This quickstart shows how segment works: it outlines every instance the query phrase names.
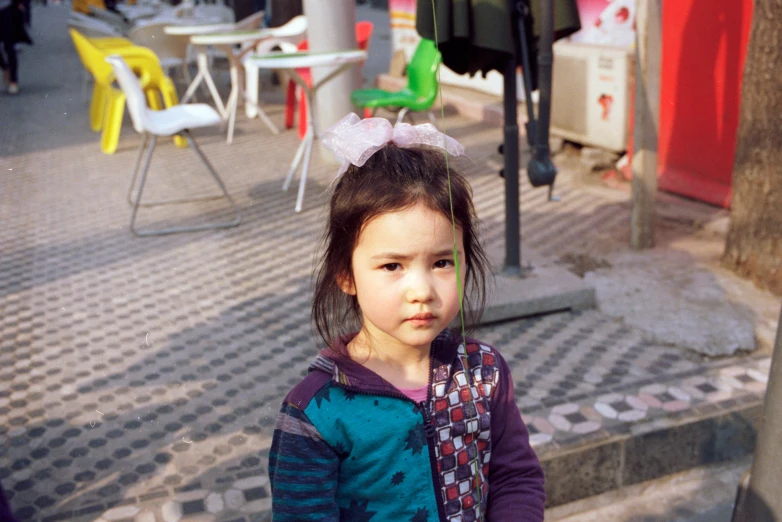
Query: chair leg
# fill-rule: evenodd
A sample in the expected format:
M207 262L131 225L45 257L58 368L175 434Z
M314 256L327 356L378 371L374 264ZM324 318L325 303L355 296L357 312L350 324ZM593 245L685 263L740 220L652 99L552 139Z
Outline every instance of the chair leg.
M117 148L122 125L125 107L125 94L112 88L108 95L101 138L101 149L106 154L111 154L115 153Z
M299 124L298 133L300 139L304 139L308 128L308 109L306 93L302 89L299 96Z
M291 80L288 81L286 96L285 119L285 126L287 130L293 127L296 102L296 95L297 85Z
M205 166L221 189L222 194L218 196L201 197L160 201L142 204L141 199L153 152L156 145L156 136L152 135L145 138L142 148L149 139L149 146L141 173L138 195L133 202L133 212L131 218L131 230L135 235L144 237L171 234L175 233L199 231L213 229L234 227L241 223L241 212L228 192L224 183L200 149L189 131L185 130L181 133L191 148ZM185 227L176 227L161 229L140 231L135 228L135 221L139 207L157 204L191 202L206 199L222 198L223 196L228 200L235 214L235 219L228 221ZM137 159L141 159L141 150Z
M93 132L100 132L103 127L108 100L108 90L105 86L98 82L95 82L93 86L93 93L90 106L90 125Z
M139 233L135 227L135 222L148 171L154 149L156 145L156 136L152 136L146 135L142 146L149 142L149 147L146 152L146 156L142 172L138 194L135 200L133 207L130 224L130 228L133 233L137 235L144 235L144 233ZM139 158L140 160L141 152L140 150Z
M148 105L151 110L158 111L163 109L163 105L162 105L159 91L157 89L149 88L145 90Z
M399 111L396 121L397 124L403 122L405 117L408 113L408 108L404 107Z
M132 206L138 205L140 198L140 191L135 198L132 197L133 191L143 156L149 142L150 136L148 133L143 133L142 143L138 151L134 169L127 195L128 203Z

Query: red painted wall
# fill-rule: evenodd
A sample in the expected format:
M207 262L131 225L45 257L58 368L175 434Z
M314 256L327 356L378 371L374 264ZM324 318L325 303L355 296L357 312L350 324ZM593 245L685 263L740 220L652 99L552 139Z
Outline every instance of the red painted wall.
M753 0L675 0L663 2L663 42L659 144L658 157L660 174L659 185L661 189L725 207L730 206L732 174L744 62L749 39L753 6Z

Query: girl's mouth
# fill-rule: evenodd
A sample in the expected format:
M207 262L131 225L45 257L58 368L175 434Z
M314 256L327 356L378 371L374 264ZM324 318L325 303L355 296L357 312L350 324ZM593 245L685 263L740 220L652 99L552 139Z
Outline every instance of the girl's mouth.
M435 319L435 315L431 313L419 313L407 319L407 321L415 325L419 326L423 326L431 324Z

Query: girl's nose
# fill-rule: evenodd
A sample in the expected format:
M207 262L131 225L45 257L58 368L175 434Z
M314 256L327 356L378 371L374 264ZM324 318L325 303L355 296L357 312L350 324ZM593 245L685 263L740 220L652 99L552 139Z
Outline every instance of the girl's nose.
M411 302L431 302L435 297L435 291L431 279L425 275L413 275L410 280L407 292L407 299Z

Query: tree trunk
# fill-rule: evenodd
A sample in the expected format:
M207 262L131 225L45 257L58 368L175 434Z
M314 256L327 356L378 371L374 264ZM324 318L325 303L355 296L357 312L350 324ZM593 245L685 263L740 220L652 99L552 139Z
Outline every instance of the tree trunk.
M723 261L726 266L777 294L782 296L782 0L756 0L743 80L740 116L733 173L733 194L730 226Z

